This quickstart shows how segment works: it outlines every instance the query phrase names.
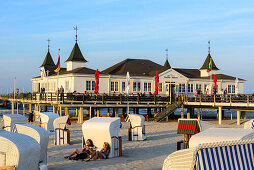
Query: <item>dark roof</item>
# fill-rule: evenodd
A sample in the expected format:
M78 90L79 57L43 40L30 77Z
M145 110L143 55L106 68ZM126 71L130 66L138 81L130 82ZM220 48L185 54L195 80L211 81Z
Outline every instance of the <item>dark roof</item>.
M188 78L200 78L200 70L196 69L188 69L176 68L172 68L181 74Z
M68 74L72 73L77 74L95 74L96 70L94 70L89 68L83 67L79 67L81 68L77 68L69 71L68 72L66 68L61 68L59 74L60 75ZM54 76L58 74L54 72L54 70L48 74L50 75L48 76ZM42 76L36 76L38 77L33 77L35 78L39 78Z
M188 69L176 68L172 68L176 71L188 78L197 78L206 79L210 79L210 76L202 77L200 77L200 70L196 69ZM216 77L219 81L219 79L228 80L236 80L236 77L231 76L223 74L216 74ZM244 81L246 80L239 78L239 80ZM215 75L212 75L212 79L213 77Z
M168 69L165 67L149 60L143 59L126 59L102 71L102 73L106 74L119 75L126 75L127 71L128 72L132 75L141 76L155 76L156 72L160 72L159 73L164 71Z
M86 58L84 58L78 45L77 42L76 42L69 57L65 62L70 61L77 61L82 62L86 62L88 61L84 59Z
M210 57L212 61L212 70L219 70L216 66L210 54L211 53L209 53L203 65L200 69L200 70L203 69L207 69L210 62Z
M168 59L166 59L164 66L165 67L169 69L172 67L170 65Z
M50 67L54 67L55 65L55 64L49 51L48 51L42 65L39 67L45 67L49 66Z

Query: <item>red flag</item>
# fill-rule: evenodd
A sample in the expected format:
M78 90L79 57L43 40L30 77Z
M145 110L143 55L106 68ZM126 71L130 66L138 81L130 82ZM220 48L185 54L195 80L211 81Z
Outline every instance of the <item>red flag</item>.
M158 72L156 72L155 79L155 90L154 95L157 95L158 93L159 84L158 86L159 83L159 79Z
M99 85L99 73L98 68L95 73L95 84L94 93L97 94L98 93Z
M214 76L213 85L213 89L216 90L217 88L217 79L215 74Z

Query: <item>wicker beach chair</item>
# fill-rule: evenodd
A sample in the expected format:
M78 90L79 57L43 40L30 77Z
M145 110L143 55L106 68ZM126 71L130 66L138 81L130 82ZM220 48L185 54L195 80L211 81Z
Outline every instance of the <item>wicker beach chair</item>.
M14 130L15 124L26 124L27 122L27 118L25 116L17 114L4 114L3 117L4 125L4 129L8 131L9 131L9 132Z
M146 139L145 133L145 129L144 120L145 120L144 116L135 114L128 114L127 119L126 117L126 122L130 122L130 128L128 130L129 133L128 134L129 141L133 141L144 140Z
M104 142L108 142L110 146L111 149L108 158L121 156L121 152L122 148L121 143L121 137L119 137L120 119L120 118L97 117L93 118L88 120L83 123L82 127L83 137L83 141L89 139L91 139L96 147L100 150L101 150L104 143Z
M169 155L164 161L162 170L170 170L172 169L177 170L181 170L185 169L194 170L220 169L224 170L239 169L254 169L254 151L253 153L254 145L254 139L249 139L245 140L238 140L226 142L220 142L201 144L194 148L185 149L183 150L177 151Z
M18 170L38 170L39 168L40 152L40 146L38 142L34 139L26 135L10 132L4 130L0 130L0 169L7 166L8 167L14 167Z
M208 122L196 119L178 119L178 125L177 134L182 134L184 135L184 139L180 141L177 142L177 150L180 150L181 148L181 143L184 143L184 148L188 148L189 146L189 141L193 135L194 135L201 132L214 127L214 125Z
M47 149L49 140L49 136L46 130L42 128L37 126L26 124L16 124L15 132L21 134L23 134L29 136L34 139L39 143L41 148L40 155L40 162L47 164Z
M66 127L69 116L62 116L57 118L56 118L53 123L54 128L55 132L55 145L59 145L70 144L70 132L67 128L66 130Z
M59 117L59 115L55 113L51 112L40 112L40 116L41 122L40 126L44 128L44 129L48 131L48 133L52 133L54 132L54 128L53 123L55 119Z

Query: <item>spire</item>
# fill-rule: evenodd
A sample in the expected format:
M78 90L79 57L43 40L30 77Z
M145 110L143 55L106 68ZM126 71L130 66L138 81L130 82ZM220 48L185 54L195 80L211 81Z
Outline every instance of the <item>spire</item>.
M165 67L169 69L171 68L171 67L168 60L168 49L165 50L166 54L166 60L164 66Z
M39 67L55 67L55 64L49 51L50 47L49 43L50 41L50 39L46 40L48 41L48 51L42 65Z
M211 56L210 51L210 39L208 42L208 55L203 65L200 69L201 70L203 69L207 69L209 65L211 59L211 63L212 67L211 70L219 70L216 66Z
M86 58L84 58L80 49L77 42L76 42L69 57L65 62L71 61L86 62L88 61L84 59Z

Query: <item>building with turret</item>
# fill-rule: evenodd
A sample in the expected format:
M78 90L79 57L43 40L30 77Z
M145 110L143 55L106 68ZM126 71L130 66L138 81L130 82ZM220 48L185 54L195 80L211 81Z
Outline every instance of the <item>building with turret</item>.
M219 71L211 55L209 50L208 54L201 68L200 69L178 68L172 68L167 58L165 64L161 65L150 60L144 59L126 59L104 70L100 71L99 84L99 93L112 94L124 94L127 84L126 76L128 71L130 76L130 93L137 94L137 93L148 94L153 94L155 89L155 75L157 71L159 74L159 95L182 94L180 93L191 95L197 90L201 91L203 93L211 94L213 85L213 79L215 74L217 78L217 93L221 94L223 90L227 89L228 94L244 93L244 84L247 80L219 73ZM39 92L41 88L45 88L45 91L54 93L61 87L63 87L65 92L93 93L95 85L95 70L85 66L87 61L84 57L76 40L76 42L68 58L65 62L66 64L66 68L61 67L59 75L53 71L56 67L48 49L48 51L41 67L41 75L37 77L32 78L32 92Z

